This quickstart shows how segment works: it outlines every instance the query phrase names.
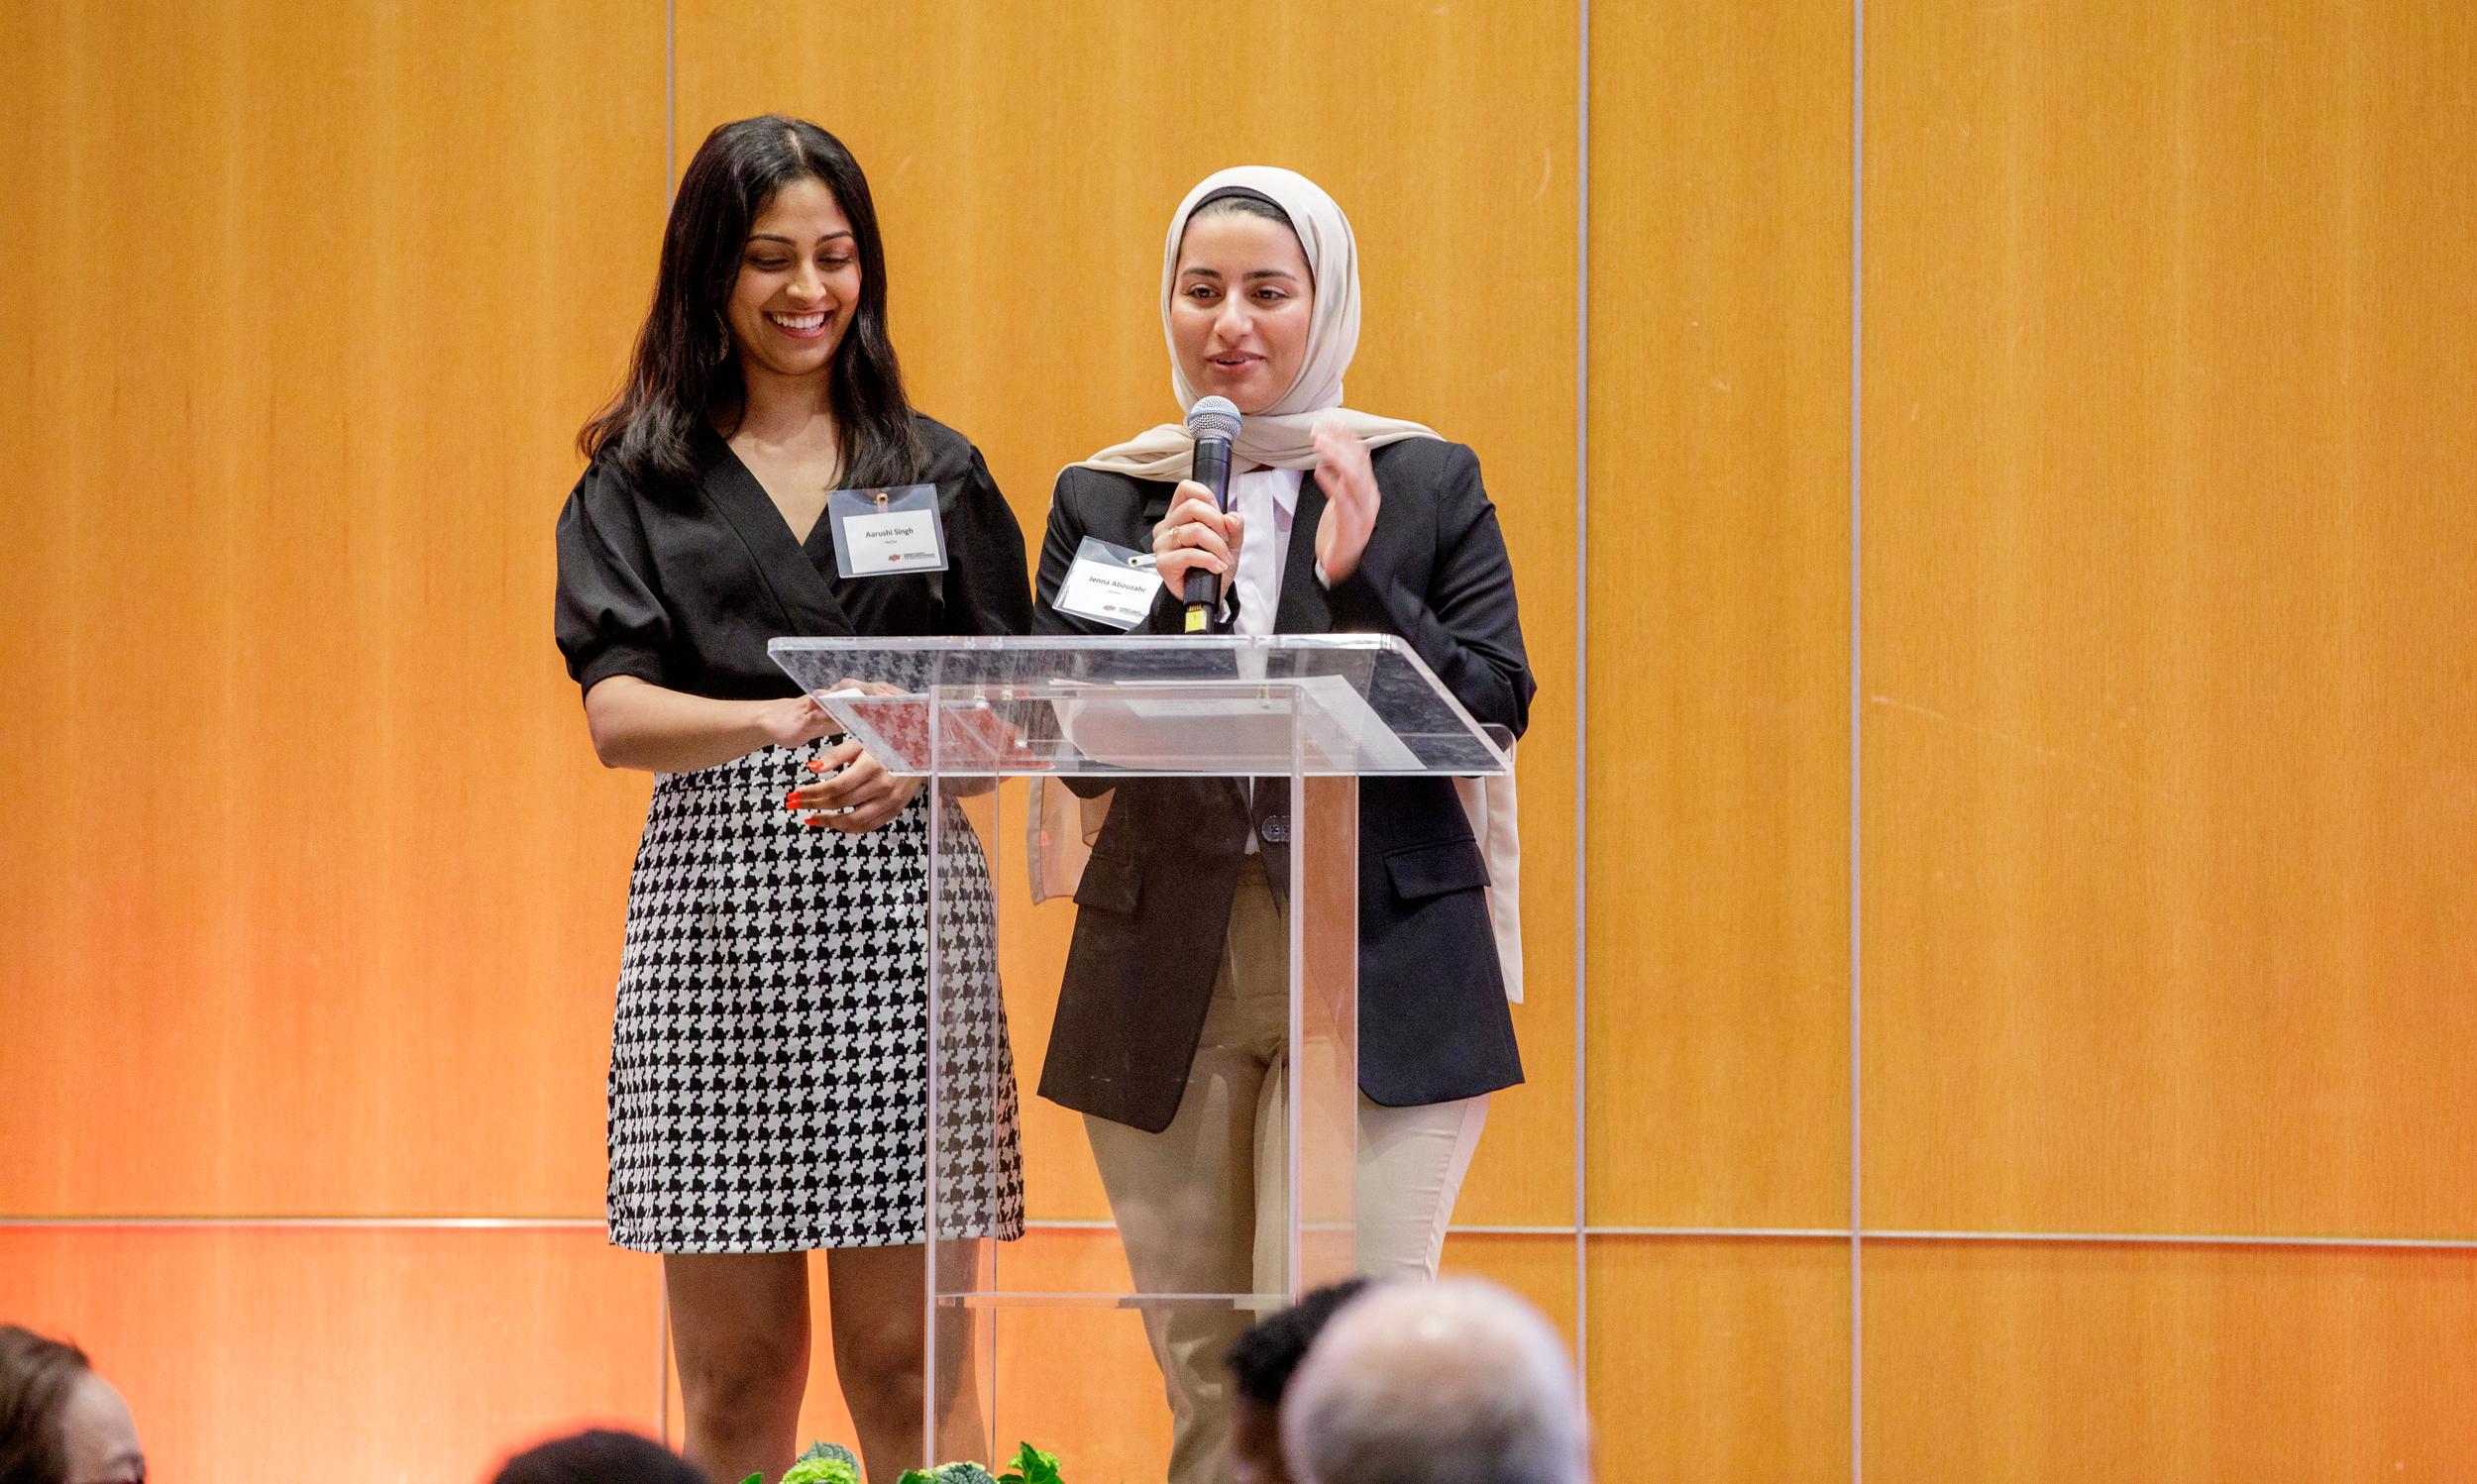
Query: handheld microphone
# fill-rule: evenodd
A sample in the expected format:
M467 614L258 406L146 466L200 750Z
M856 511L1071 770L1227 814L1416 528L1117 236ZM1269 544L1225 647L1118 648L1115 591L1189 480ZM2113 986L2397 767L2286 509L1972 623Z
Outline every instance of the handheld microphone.
M1232 442L1240 430L1240 415L1232 400L1218 396L1199 397L1186 416L1185 427L1194 440L1192 478L1210 488L1218 510L1228 510L1228 487ZM1197 567L1188 572L1183 595L1187 611L1184 631L1191 634L1208 632L1216 599L1217 576Z

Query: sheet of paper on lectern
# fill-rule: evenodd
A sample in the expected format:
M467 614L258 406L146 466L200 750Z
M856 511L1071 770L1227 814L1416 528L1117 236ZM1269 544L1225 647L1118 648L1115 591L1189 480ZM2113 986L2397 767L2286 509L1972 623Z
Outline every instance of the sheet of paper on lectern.
M1101 690L1057 706L1061 729L1079 752L1093 761L1131 770L1212 771L1213 759L1233 759L1233 771L1280 771L1274 760L1290 756L1292 716L1297 715L1302 759L1311 771L1409 772L1420 768L1418 759L1344 677L1329 675L1288 680L1262 689L1204 685L1188 694L1153 689L1140 693Z

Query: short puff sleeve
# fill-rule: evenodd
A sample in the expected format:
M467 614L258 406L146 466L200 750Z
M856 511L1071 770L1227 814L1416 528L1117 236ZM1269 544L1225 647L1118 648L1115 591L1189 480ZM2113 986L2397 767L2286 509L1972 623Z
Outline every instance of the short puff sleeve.
M585 692L611 676L630 675L656 685L666 685L663 655L671 639L672 623L652 581L652 563L632 494L624 480L598 463L587 470L561 512L556 531L558 573L555 619L556 637L571 676Z

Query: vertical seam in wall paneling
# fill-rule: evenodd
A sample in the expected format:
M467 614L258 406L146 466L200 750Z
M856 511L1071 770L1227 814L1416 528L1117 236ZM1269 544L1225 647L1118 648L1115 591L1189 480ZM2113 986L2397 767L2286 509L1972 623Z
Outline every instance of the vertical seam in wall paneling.
M1589 125L1591 88L1589 0L1577 0L1576 197L1575 374L1574 714L1573 1010L1572 1077L1573 1081L1572 1191L1574 1237L1574 1326L1577 1379L1586 1408L1589 1400L1589 1325L1587 1206L1587 971L1588 731L1587 714L1588 637L1587 533L1589 379Z
M666 214L677 177L676 157L676 0L665 0L665 97L664 104L665 169L663 185Z
M1862 768L1861 529L1862 511L1863 209L1865 0L1853 0L1851 70L1849 439L1849 843L1848 882L1849 1112L1849 1388L1852 1484L1863 1484L1864 1448L1863 1311L1862 951Z

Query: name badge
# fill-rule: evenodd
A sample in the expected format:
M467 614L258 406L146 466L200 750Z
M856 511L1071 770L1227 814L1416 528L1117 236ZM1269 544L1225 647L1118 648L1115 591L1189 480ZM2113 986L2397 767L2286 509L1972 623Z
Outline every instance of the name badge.
M1072 564L1051 602L1056 610L1126 631L1146 618L1162 585L1148 555L1086 536L1082 540Z
M829 496L827 511L839 574L846 579L945 570L948 566L935 484L921 483L892 488L835 490Z

